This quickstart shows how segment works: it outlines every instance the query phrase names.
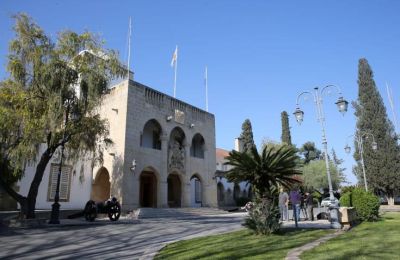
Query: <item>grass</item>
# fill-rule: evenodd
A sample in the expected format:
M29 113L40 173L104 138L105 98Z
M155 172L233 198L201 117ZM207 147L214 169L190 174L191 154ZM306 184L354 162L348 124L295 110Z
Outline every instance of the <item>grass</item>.
M155 258L156 259L210 259L284 259L288 252L293 248L301 246L306 243L313 241L333 231L331 230L282 230L280 234L265 236L254 235L251 231L245 230L219 235L210 236L183 241L181 241L167 245Z
M371 259L377 259L381 260L388 259L400 259L400 213L386 213L379 222L365 222L354 228L348 232L325 243L309 251L304 252L301 256L301 260L316 259L361 259L366 260Z

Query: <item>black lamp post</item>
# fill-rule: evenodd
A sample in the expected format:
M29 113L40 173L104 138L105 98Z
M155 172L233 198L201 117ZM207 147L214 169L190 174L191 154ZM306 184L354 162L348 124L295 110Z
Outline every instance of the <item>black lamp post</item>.
M59 218L60 210L59 198L60 194L60 182L62 171L64 152L65 145L64 144L65 137L67 124L68 123L70 106L70 99L67 99L67 105L65 119L65 123L62 140L61 149L61 154L60 159L59 170L57 176L56 192L55 193L54 202L52 205L51 217L48 223L51 224L60 224Z

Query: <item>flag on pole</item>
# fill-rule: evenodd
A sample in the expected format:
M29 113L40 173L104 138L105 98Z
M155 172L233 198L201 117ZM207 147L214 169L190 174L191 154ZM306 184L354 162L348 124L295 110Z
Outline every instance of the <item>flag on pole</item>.
M172 67L176 64L178 56L178 48L176 45L176 48L173 54L171 62L171 67Z
M174 67L174 82L173 91L174 99L176 96L176 84L177 74L178 52L178 47L176 44L176 48L173 54L171 62L171 67Z

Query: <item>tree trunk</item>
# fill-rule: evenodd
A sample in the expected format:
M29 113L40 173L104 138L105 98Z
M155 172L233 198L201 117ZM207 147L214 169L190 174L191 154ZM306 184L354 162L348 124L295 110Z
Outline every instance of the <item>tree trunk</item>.
M31 184L28 194L26 198L26 202L24 206L26 211L25 212L23 211L27 219L34 218L35 218L35 210L36 200L40 184L42 180L46 167L52 156L52 153L53 149L47 148L45 152L42 155L38 164L36 168L36 172ZM22 206L21 204L21 208L22 210Z
M24 205L27 198L19 194L13 189L11 185L4 181L1 177L1 174L0 176L0 184L7 193L15 200L21 205L21 213L22 211L22 205Z
M386 196L387 200L389 206L394 206L394 196L388 195Z

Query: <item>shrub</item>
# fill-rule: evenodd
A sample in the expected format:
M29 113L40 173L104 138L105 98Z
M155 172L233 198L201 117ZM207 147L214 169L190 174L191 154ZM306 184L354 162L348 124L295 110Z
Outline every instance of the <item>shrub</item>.
M264 199L260 199L255 202L253 208L249 212L249 217L245 221L244 225L250 229L254 230L256 234L262 234L267 235L278 232L280 228L280 224L279 222L280 216L279 209L277 204L270 200Z
M361 188L355 188L350 192L344 193L340 199L340 206L354 207L360 220L367 221L376 221L379 217L379 212L380 202L378 197L371 193L366 191Z
M340 198L339 203L340 201L340 206L345 207L352 207L351 200L351 192L347 192L343 194L342 195Z

